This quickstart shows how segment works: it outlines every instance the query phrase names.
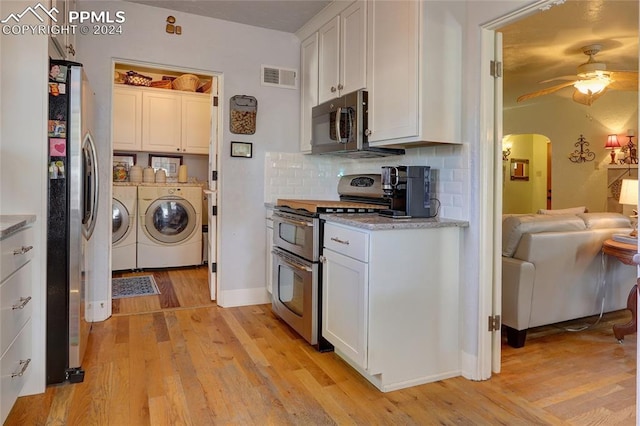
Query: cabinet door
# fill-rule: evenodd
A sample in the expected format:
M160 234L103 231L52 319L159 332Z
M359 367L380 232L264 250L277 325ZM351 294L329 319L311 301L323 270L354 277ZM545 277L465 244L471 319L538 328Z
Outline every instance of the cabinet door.
M180 145L181 133L181 96L172 94L144 92L142 102L142 147L144 151L167 152L177 153L181 151Z
M318 33L319 45L319 60L318 83L318 102L321 103L334 98L338 96L338 88L340 73L339 55L340 49L340 16L336 16L321 28Z
M301 123L300 152L311 152L311 132L312 108L318 104L318 33L314 33L302 42L301 47Z
M340 73L338 88L341 95L355 91L366 87L366 51L367 47L366 42L367 25L366 18L366 2L362 1L356 1L344 11L340 14L341 26Z
M366 369L367 365L368 303L368 264L342 255L325 248L324 255L325 261L323 265L323 287L322 294L323 306L322 329L323 337L333 344L335 348L359 366Z
M61 57L67 60L75 60L75 35L71 34L67 31L61 31L60 34L52 34L51 37L57 50ZM70 10L75 10L76 6L76 0L51 0L51 6L56 8L58 12L56 16L57 22L54 23L60 27L66 28L70 25L68 21L68 14Z
M112 112L113 120L113 133L112 138L114 150L137 151L142 151L142 128L141 124L142 106L142 94L140 90L125 87L115 86L113 94L113 108Z
M418 52L420 2L402 1L369 2L368 15L371 35L368 40L369 100L369 128L372 133L369 137L369 142L384 141L408 137L419 136L419 115Z
M182 95L182 113L181 148L183 153L198 154L208 154L211 135L211 99L209 96L197 95Z

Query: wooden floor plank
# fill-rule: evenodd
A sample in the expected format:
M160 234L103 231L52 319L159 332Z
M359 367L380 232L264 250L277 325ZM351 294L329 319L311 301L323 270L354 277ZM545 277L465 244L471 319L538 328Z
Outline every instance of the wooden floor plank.
M625 322L629 315L623 311L606 314L598 324L577 334L561 328L596 321L592 318L565 324L561 327L549 326L530 330L524 348L515 349L502 344L502 373L492 375L490 380L477 382L458 377L387 393L380 392L333 352L319 353L276 316L268 304L225 309L211 303L201 307L185 307L121 314L94 325L84 364L85 383L49 386L44 394L19 398L6 421L6 425L203 425L320 425L324 424L401 425L461 424L466 425L635 425L637 335L626 336L624 344L617 343L611 331L612 324ZM179 300L183 290L195 285L207 289L206 274L197 268L167 273L171 286L183 288L174 293ZM182 300L200 301L198 297Z

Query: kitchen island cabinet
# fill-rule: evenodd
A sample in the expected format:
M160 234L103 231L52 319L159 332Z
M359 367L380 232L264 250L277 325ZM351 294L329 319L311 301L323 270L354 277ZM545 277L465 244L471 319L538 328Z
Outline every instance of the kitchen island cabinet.
M459 267L461 228L466 222L426 221L393 228L368 228L349 226L336 222L341 215L327 215L324 231L322 313L322 332L324 337L335 346L335 352L378 388L385 392L460 375Z

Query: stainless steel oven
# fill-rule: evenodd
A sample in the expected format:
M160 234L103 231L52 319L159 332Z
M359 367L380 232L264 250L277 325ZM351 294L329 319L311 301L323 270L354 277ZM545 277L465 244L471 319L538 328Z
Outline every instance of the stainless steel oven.
M274 246L272 250L273 258L273 273L272 306L273 311L312 345L318 344L318 313L319 305L318 301L319 295L319 264L301 258Z
M273 215L274 231L274 245L303 258L317 263L320 253L320 245L322 242L319 235L320 229L320 220L317 218L304 216L304 215L275 211Z

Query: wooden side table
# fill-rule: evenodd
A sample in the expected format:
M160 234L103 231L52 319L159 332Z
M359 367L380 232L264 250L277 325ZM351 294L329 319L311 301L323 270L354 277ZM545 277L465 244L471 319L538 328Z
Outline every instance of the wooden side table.
M639 251L637 245L624 243L608 239L603 243L602 250L603 253L614 257L626 265L638 266L633 260L633 256ZM622 324L617 324L613 326L613 333L617 340L622 343L625 335L637 332L637 295L639 278L636 283L632 288L627 299L627 309L631 311L632 315L632 319L628 323Z

